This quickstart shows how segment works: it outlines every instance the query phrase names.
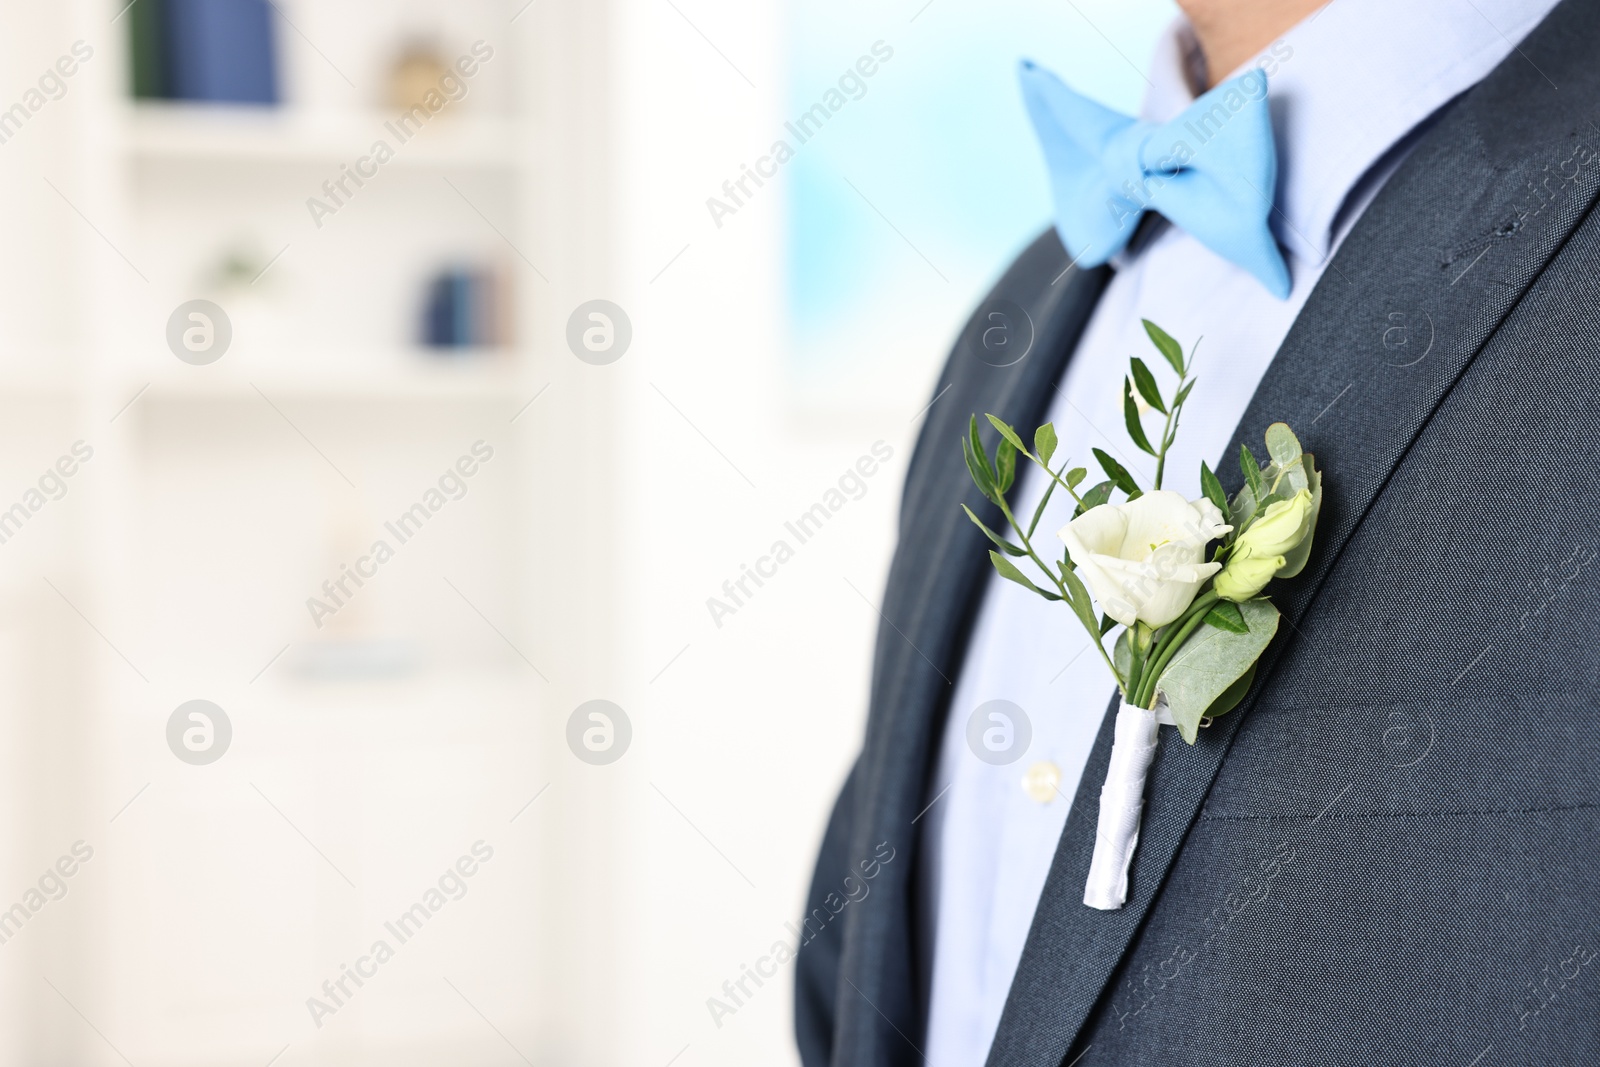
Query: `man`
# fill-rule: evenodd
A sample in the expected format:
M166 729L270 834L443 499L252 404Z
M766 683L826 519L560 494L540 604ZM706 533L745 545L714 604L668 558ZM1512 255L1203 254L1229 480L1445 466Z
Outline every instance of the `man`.
M824 927L797 957L797 1033L803 1061L814 1065L1419 1064L1600 1063L1600 440L1600 63L1600 8L1586 0L1199 0L1179 0L1185 14L1157 52L1141 127L1106 113L1028 65L1021 81L1051 174L1058 224L1021 254L973 317L944 370L910 469L877 648L866 740L827 827L807 911L886 841L901 857L883 866L871 902ZM1065 610L996 577L962 502L995 528L1003 519L971 486L957 443L971 413L993 413L1024 431L1053 420L1066 457L1102 447L1148 479L1122 428L1122 382L1130 353L1160 367L1139 320L1152 319L1190 348L1204 339L1167 486L1198 497L1201 459L1237 490L1239 444L1259 446L1268 423L1289 422L1324 473L1324 501L1309 565L1270 591L1284 618L1245 701L1188 744L1161 730L1124 908L1099 912L1082 903L1115 712L1110 675ZM1263 183L1258 198L1213 196L1198 207L1171 195L1182 170L1219 175L1217 189ZM967 740L993 723L1015 742L997 754ZM1071 503L1053 500L1040 530L1064 526ZM1037 478L1020 486L1023 516L1045 490Z

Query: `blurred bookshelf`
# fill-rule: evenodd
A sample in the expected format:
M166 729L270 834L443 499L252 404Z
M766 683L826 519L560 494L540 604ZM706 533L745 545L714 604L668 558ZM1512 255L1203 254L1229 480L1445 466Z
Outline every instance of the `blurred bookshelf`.
M417 400L444 403L526 401L536 393L538 384L517 369L502 350L469 351L461 356L441 357L417 348L398 351L375 351L357 355L347 352L326 359L323 367L313 371L270 369L258 374L239 369L201 377L168 368L142 384L131 379L125 383L130 395L147 385L150 395L199 402L235 396L254 396L257 388L272 396L285 395L353 401Z
M104 57L119 67L86 108L79 187L72 196L137 278L97 251L98 290L122 295L92 314L88 362L73 375L40 378L35 391L74 390L97 413L115 413L123 487L96 500L99 528L123 538L149 524L150 486L187 467L190 486L227 474L212 460L178 452L227 435L219 453L271 480L286 443L302 438L319 451L372 454L372 441L394 443L394 453L360 462L361 472L313 472L326 515L287 522L273 540L301 556L298 603L358 545L351 529L381 530L381 518L413 497L478 436L500 434L539 388L529 369L528 321L539 312L530 267L520 253L538 195L537 131L522 105L514 0L410 0L378 10L363 0L144 0L106 0L113 13L127 11ZM413 658L408 670L516 676L515 657L473 649L439 631L435 609L397 598L338 627L339 641L387 642ZM440 557L466 556L487 573L515 576L519 504L491 517L438 530ZM429 302L441 276L494 277L499 292L496 324L440 340ZM181 302L214 301L230 318L232 345L214 364L190 365L168 351L167 317ZM96 536L95 591L132 625L160 580L121 546ZM305 625L303 607L280 615L293 644L314 647L326 635ZM497 617L516 618L515 580L495 592ZM484 551L483 521L505 526L500 555ZM506 438L502 475L525 469L527 458ZM170 69L151 71L140 44L164 35L154 57ZM394 153L352 178L380 140ZM162 509L204 508L181 489ZM344 482L359 487L355 504L336 500ZM315 672L299 676L298 688L321 685ZM207 47L240 52L195 59Z
M0 558L0 682L17 751L0 762L0 875L26 885L35 860L90 832L105 859L96 887L74 888L73 923L7 947L18 974L49 971L138 1062L253 1062L257 1037L307 1026L303 1002L410 883L516 809L540 760L532 716L547 690L523 656L535 611L528 556L537 514L535 438L511 422L542 389L532 340L545 309L535 261L546 187L529 71L544 53L532 15L510 25L524 0L273 0L273 104L135 97L131 16L158 11L156 0L85 0L20 12L8 30L10 56L47 64L83 40L94 55L0 150L0 188L25 208L0 264L0 489L13 501L79 439L94 449L66 490L5 543ZM309 1062L437 1062L417 1050L440 1040L434 976L424 989L392 982L380 1027L356 1017ZM481 439L495 454L381 573L320 627L306 607ZM103 1052L33 986L0 976L0 1062L94 1062ZM234 749L205 774L174 760L160 731L179 702L212 699L234 716ZM468 928L516 950L473 965L486 980L536 999L534 918L487 904ZM169 318L191 300L213 301L231 322L231 345L215 363L185 363L168 344ZM425 93L481 41L494 49L458 95L399 140L398 67ZM441 335L433 305L441 280L492 279L494 314ZM252 780L348 868L361 892L324 867L261 801ZM383 139L394 155L336 199L326 192ZM527 864L506 850L504 888L536 886ZM465 1025L444 1043L472 1058L493 1054ZM270 913L292 933L282 939L237 917ZM175 878L219 904L196 923L194 894L172 892ZM237 825L257 836L258 858L235 846ZM108 830L108 817L147 783L149 791Z
M319 113L279 109L143 101L128 103L116 124L121 135L117 148L129 161L169 161L187 165L309 167L336 166L351 159L352 149L383 133L383 126L395 116L381 110ZM494 115L453 116L448 124L426 128L419 134L416 145L396 157L391 166L503 172L508 179L529 162L526 151L516 147L520 124L513 118Z

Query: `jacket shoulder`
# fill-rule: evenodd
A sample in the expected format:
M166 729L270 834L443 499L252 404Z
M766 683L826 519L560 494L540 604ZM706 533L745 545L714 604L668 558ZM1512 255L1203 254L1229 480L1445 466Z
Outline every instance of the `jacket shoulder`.
M995 403L1017 368L1037 347L1041 329L1048 321L1064 274L1072 263L1053 226L1040 233L1014 258L984 297L976 304L958 334L936 380L929 403L961 410L995 410ZM931 407L907 468L906 495L908 500L924 469L929 438L935 434L948 443L950 432L947 418L933 418Z

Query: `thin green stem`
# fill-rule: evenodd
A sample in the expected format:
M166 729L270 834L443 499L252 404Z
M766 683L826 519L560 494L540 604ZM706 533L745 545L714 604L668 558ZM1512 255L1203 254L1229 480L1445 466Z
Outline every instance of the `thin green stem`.
M1072 486L1060 477L1060 473L1052 470L1040 458L1023 450L1022 454L1031 461L1042 468L1052 479L1055 484L1065 488L1077 503L1082 503L1082 498ZM1071 461L1069 457L1062 465L1061 471L1065 471Z
M1176 398L1184 392L1184 386L1188 383L1186 367L1185 374L1181 375L1178 387L1174 394L1174 402L1171 404L1161 437L1161 442L1155 479L1155 488L1160 490L1164 472L1164 466L1168 451L1176 439L1183 403L1176 402Z
M1026 553L1053 583L1064 597L1067 591L1063 582L1042 560L1033 548L1029 533L1018 523L1009 506L1005 501L1002 494L997 501L1007 521L1016 532Z
M1031 537L1044 513L1046 507L1052 495L1057 483L1053 482L1047 489L1036 510L1034 516L1029 525L1027 536ZM1063 462L1062 469L1064 471L1071 458ZM1048 467L1043 468L1048 472Z
M1123 680L1110 656L1106 652L1102 643L1102 638L1098 631L1090 629L1089 634L1091 642L1116 681L1124 699L1128 693L1128 684Z
M1136 621L1134 627L1130 628L1129 638L1130 660L1128 686L1129 692L1138 693L1150 646L1153 631L1146 623Z
M1194 362L1201 339L1197 340L1180 372L1180 380L1174 395L1174 402L1170 405L1162 435L1154 486L1159 491L1163 479L1165 459L1168 451L1175 440L1183 403L1177 402L1177 398L1184 393L1184 387Z
M1161 437L1161 442L1153 488L1160 491L1162 485L1166 455L1172 441L1171 431L1173 420L1177 412L1178 405L1174 404L1168 410ZM1179 385L1181 391L1182 380Z
M1153 699L1156 682L1169 663L1175 653L1204 620L1211 607L1220 599L1214 590L1209 590L1197 597L1183 616L1167 627L1150 656L1150 667L1146 672L1136 693L1138 706L1147 708Z
M1078 503L1082 504L1082 498L1071 485L1061 478L1059 472L1051 470L1049 466L1039 457L1025 449L1018 449L1020 454L1043 469L1052 479L1054 483L1066 489ZM1071 462L1069 457L1062 465L1061 470L1065 471L1066 467Z

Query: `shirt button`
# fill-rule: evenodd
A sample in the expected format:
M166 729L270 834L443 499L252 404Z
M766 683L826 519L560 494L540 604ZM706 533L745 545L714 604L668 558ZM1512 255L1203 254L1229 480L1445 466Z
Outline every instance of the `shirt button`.
M1060 769L1052 761L1039 761L1030 766L1021 780L1023 791L1032 799L1041 804L1049 804L1057 795L1061 776Z

